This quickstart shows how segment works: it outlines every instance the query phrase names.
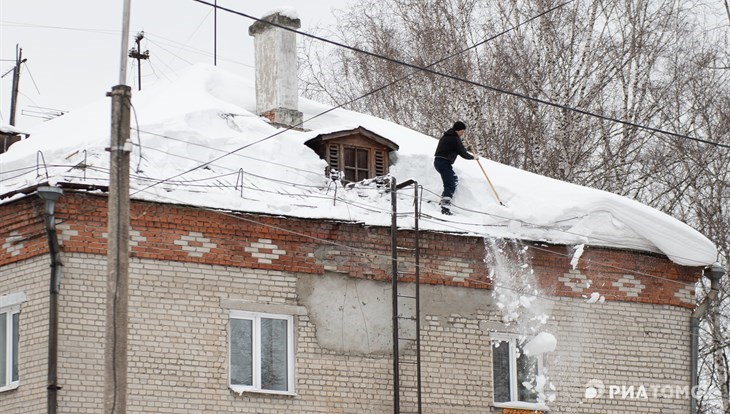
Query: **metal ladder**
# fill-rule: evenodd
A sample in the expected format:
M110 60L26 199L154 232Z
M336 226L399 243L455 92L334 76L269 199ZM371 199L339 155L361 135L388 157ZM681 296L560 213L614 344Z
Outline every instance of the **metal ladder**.
M391 194L392 212L391 235L392 267L392 296L393 354L393 388L394 414L422 413L422 394L420 340L420 258L418 222L419 216L419 184L413 180L409 180L397 185L395 178L391 176ZM398 247L397 214L397 190L412 185L414 189L414 242L412 248ZM413 292L404 293L399 291L400 273L398 267L398 251L410 252L415 260Z

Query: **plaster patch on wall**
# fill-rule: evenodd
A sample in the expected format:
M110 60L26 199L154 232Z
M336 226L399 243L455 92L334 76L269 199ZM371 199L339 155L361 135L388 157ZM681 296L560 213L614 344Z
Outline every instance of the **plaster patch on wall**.
M345 277L340 274L327 272L324 276L302 275L297 279L297 291L299 302L307 308L310 320L315 325L317 342L324 348L338 352L367 355L392 354L392 292L390 282L385 282ZM454 323L450 318L456 314L466 318L475 318L487 311L497 311L489 291L449 286L435 285L421 285L421 327ZM415 300L402 297L399 301L399 315L406 318L415 316ZM400 319L399 338L415 338L415 320ZM413 297L415 290L414 283L400 283L399 294ZM413 345L412 341L402 341L400 348L402 352Z

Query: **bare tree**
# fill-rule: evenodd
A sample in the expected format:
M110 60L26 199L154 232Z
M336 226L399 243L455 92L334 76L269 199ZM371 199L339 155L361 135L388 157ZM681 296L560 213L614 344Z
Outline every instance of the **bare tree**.
M556 0L519 1L515 0L362 0L339 15L338 40L365 50L420 66L428 66L459 51L468 50L431 67L438 72L490 86L485 88L404 67L394 63L342 49L327 49L313 43L305 43L303 79L309 96L385 118L436 137L457 118L468 123L470 137L478 137L477 147L482 155L522 169L632 197L689 223L718 244L724 265L730 262L730 151L720 147L656 133L578 113L574 108L633 123L662 129L730 146L730 73L727 69L730 26L708 35L695 11L707 5L699 0L575 0L525 25L519 25L559 4ZM698 413L730 413L730 285L724 279L719 304L703 323L702 376L708 379L708 398L701 398ZM495 88L559 104L553 107L513 95L495 92ZM520 26L487 43L480 44L484 39L515 26Z

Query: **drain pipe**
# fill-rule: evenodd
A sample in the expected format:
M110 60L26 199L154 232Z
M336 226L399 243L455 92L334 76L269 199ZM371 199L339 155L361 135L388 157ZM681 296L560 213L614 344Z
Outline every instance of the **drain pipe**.
M703 274L711 281L710 290L698 307L693 312L690 318L691 373L690 404L690 414L696 414L697 407L696 392L699 380L698 375L699 345L700 318L705 314L710 304L717 298L719 289L719 281L726 273L725 269L717 262L711 266L705 268Z
M38 194L45 202L43 218L48 241L49 249L51 273L50 278L49 321L48 360L47 393L47 414L55 414L57 410L57 391L61 389L58 385L57 377L58 355L58 303L61 281L61 272L60 249L55 224L55 203L62 196L63 192L61 188L53 187L38 187Z

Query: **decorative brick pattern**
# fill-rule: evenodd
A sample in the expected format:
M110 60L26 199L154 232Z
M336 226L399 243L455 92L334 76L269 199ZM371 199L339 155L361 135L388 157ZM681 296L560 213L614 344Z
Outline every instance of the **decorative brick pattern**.
M130 247L135 247L140 245L140 243L144 243L147 242L147 237L143 236L139 231L132 229L129 230L130 238L129 243ZM109 233L106 232L102 233L102 237L107 240L108 240L108 234Z
M629 297L638 297L643 290L646 286L639 281L632 275L625 275L616 282L613 282L613 286L617 287L619 291L623 292Z
M695 291L695 285L689 285L687 286L683 286L678 289L674 294L674 296L683 302L692 305L696 304Z
M202 233L190 231L187 235L182 235L179 239L172 241L176 245L181 246L182 250L186 252L191 257L201 257L205 254L209 253L212 249L217 247L217 243L212 243L210 239L204 237Z
M558 278L565 286L571 289L571 291L578 293L583 293L585 289L588 289L593 282L589 279L578 270L571 269Z
M345 274L354 278L389 281L392 273L390 228L366 226L361 224L243 214L240 221L235 215L181 206L133 201L131 207L132 232L130 238L133 256L140 258L321 275L325 272ZM588 292L584 286L588 283L608 300L663 304L691 308L687 295L677 297L678 283L693 284L700 276L700 269L676 265L661 255L593 247L583 252L578 270L571 270L572 247L540 243L533 249L531 243L526 243L537 283L543 292L553 296L579 298ZM420 281L425 284L450 285L481 289L491 289L485 257L484 239L478 237L422 231L420 235ZM63 253L107 254L106 234L107 228L106 197L70 191L61 198L56 207L58 233L63 246ZM38 199L28 197L0 206L0 228L25 234L43 234L42 218L38 214ZM415 240L413 231L401 230L398 235L398 278L406 283L415 279ZM43 236L23 240L24 246L17 254L0 248L0 265L47 254L47 242ZM624 277L632 272L658 275L662 278Z
M72 237L79 236L79 231L72 229L71 224L67 223L61 223L56 225L56 228L59 245L63 246L66 242L70 241Z
M24 246L24 243L18 240L22 240L22 237L18 231L12 231L9 235L5 240L1 247L12 257L19 256Z
M281 256L286 255L286 251L282 250L269 239L258 239L258 241L250 244L250 246L244 248L244 251L250 253L252 257L256 258L259 263L266 264L271 264L273 260L278 260Z

